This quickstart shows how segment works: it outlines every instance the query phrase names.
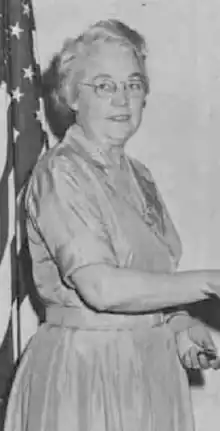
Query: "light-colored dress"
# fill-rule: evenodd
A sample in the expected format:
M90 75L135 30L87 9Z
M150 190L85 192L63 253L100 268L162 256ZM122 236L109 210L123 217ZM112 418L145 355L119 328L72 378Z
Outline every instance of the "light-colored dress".
M30 249L33 262L33 272L38 292L46 307L46 323L42 324L27 347L19 368L10 396L5 427L5 431L193 431L193 424L188 384L186 374L179 361L174 336L169 326L164 321L162 313L134 315L103 313L90 309L77 294L72 278L75 270L86 265L105 263L124 268L131 268L143 271L164 272L173 271L178 262L181 250L179 239L149 172L142 164L127 157L119 147L105 154L84 138L78 126L73 126L67 133L64 141L48 152L38 164L31 179L27 195L27 221Z

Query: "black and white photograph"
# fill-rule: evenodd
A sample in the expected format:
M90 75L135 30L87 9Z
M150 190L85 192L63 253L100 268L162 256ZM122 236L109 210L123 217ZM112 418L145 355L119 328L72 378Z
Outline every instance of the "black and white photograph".
M0 431L217 431L220 427L220 145L220 5L219 1L191 0L0 0Z

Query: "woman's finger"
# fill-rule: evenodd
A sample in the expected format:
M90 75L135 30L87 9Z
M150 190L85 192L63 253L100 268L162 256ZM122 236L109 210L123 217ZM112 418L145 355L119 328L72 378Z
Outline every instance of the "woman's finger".
M190 369L194 368L193 367L192 360L191 362L191 357L189 351L185 353L182 359L183 364L185 368Z
M197 349L193 346L186 352L183 358L184 364L186 368L191 369L199 369L200 367L200 365L197 354L198 353Z
M205 353L201 352L197 352L197 356L200 367L201 368L206 369L210 368L210 362L207 357Z
M197 369L201 368L201 365L198 354L198 348L196 346L192 346L190 350L190 352L192 367L193 369Z

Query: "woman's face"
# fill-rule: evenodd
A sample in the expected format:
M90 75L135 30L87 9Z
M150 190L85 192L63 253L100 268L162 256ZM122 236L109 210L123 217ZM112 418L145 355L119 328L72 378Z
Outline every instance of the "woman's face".
M77 102L72 106L78 111L77 120L78 124L82 127L85 135L89 139L95 139L95 141L103 146L122 145L133 135L140 125L145 97L145 92L139 90L139 85L143 78L138 62L133 52L129 47L120 45L113 43L105 43L95 47L90 54L86 61L86 65L83 78L79 84L79 93ZM112 86L112 82L117 84L117 91L111 95L107 93ZM99 85L99 90L95 90L94 86L89 85L94 84ZM124 83L129 83L129 88L124 85Z

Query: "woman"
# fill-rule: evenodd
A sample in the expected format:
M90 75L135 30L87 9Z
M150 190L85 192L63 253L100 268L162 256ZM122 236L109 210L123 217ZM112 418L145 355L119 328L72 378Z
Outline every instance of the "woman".
M145 431L189 431L194 429L185 367L218 368L220 362L215 357L216 349L206 329L184 312L184 305L209 298L211 294L220 294L220 271L175 272L181 253L180 241L148 169L138 162L126 156L124 150L126 142L139 128L149 88L148 78L145 66L145 43L140 35L118 21L108 20L96 24L75 40L69 39L50 65L57 79L53 94L57 104L75 111L77 123L69 128L62 142L49 151L37 164L29 185L26 201L29 244L33 262L33 272L38 292L46 308L46 323L41 326L26 350L13 386L9 402L5 427L5 431Z

